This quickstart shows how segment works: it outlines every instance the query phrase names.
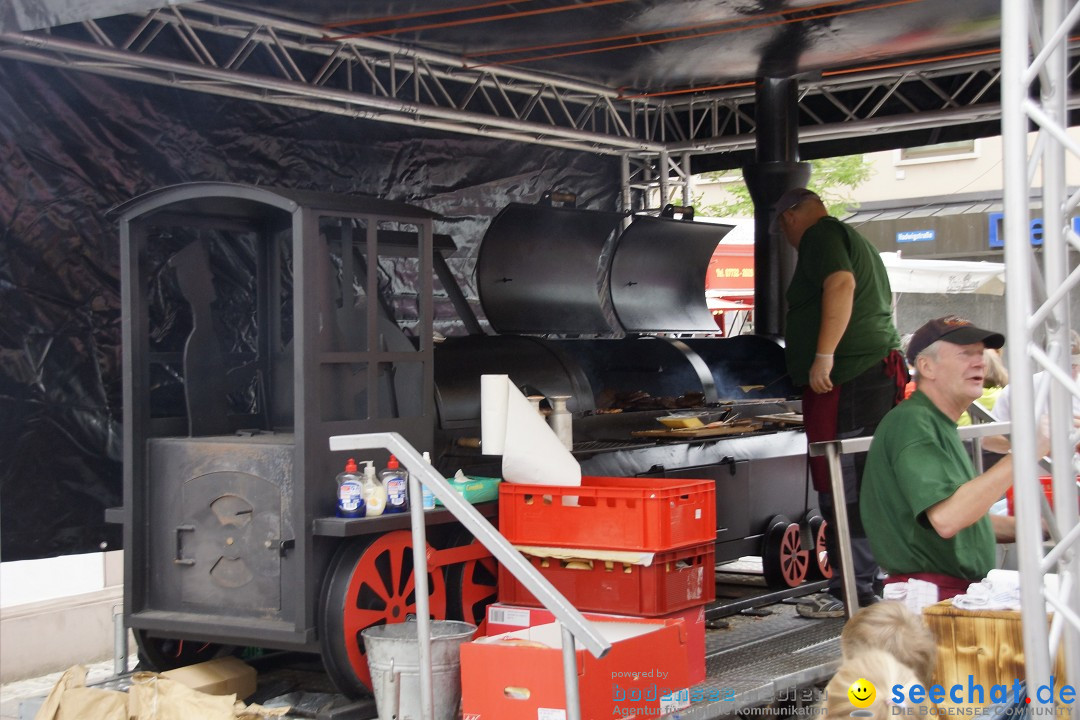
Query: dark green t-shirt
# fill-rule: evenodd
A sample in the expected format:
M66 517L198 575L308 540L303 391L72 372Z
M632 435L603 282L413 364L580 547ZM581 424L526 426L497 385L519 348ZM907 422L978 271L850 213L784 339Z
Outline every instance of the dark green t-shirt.
M868 453L860 499L861 516L875 559L890 573L934 572L975 581L984 578L995 563L995 538L989 517L985 516L950 539L943 539L931 525L924 511L950 496L963 484L977 475L959 437L955 423L939 410L924 393L917 391L889 412L878 426Z
M824 280L836 271L850 271L856 280L851 318L844 334L834 353L834 367L830 377L834 383L841 384L859 375L900 345L899 335L892 321L891 291L886 270L876 249L850 226L832 217L824 217L805 231L800 243L797 263L787 292L786 347L787 367L793 382L799 386L808 384L810 367L814 361L820 326Z

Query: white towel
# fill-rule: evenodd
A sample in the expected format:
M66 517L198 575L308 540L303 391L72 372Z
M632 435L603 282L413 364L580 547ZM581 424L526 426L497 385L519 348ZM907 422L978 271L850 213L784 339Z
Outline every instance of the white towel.
M939 590L935 584L917 579L911 578L905 583L890 583L885 585L883 593L884 600L893 600L901 602L913 613L920 614L924 608L938 602Z
M953 606L964 610L1020 610L1020 587L1019 572L1012 570L993 569L980 583L972 583L965 594L953 597ZM1044 577L1044 594L1056 596L1058 591L1057 575L1049 574Z

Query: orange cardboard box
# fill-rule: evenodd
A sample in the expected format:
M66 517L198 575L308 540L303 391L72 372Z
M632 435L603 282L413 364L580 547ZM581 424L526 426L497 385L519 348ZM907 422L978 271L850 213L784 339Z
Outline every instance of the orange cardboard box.
M654 619L683 619L686 629L689 677L689 685L696 685L705 681L705 626L704 605L685 609ZM509 632L532 626L553 622L555 617L549 610L542 608L514 606L502 603L493 603L487 607L487 635L494 635ZM607 620L634 617L629 615L584 613L587 619Z
M627 618L616 620L593 620L594 626L612 645L611 650L601 659L579 646L576 653L581 714L582 720L603 720L641 715L656 717L689 706L689 680L685 624L682 619ZM567 716L562 664L561 631L559 623L550 623L468 642L461 647L462 713L463 720L564 720Z

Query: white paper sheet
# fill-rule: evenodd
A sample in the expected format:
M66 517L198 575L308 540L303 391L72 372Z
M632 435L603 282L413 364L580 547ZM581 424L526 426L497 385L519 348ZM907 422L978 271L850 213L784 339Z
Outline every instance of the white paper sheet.
M482 375L481 380L481 444L482 452L487 455L499 455L503 453L507 420L507 387L509 383L508 375Z
M499 454L491 448L493 444L503 455L502 472L504 481L528 484L541 484L557 486L581 486L581 470L579 464L523 394L511 383L507 375L483 375L481 381L481 418L482 446L484 454Z

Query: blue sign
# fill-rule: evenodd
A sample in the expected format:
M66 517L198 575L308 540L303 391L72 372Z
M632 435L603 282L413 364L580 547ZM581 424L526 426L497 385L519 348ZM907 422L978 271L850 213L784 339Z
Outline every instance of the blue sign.
M987 213L989 228L989 248L1002 248L1004 243L1002 231L1003 212ZM1041 217L1030 220L1030 241L1033 246L1041 246L1043 242L1043 221ZM1080 216L1072 218L1072 230L1080 235Z
M935 230L930 229L928 230L923 230L901 231L896 233L896 242L899 243L925 242L934 241L936 236Z

